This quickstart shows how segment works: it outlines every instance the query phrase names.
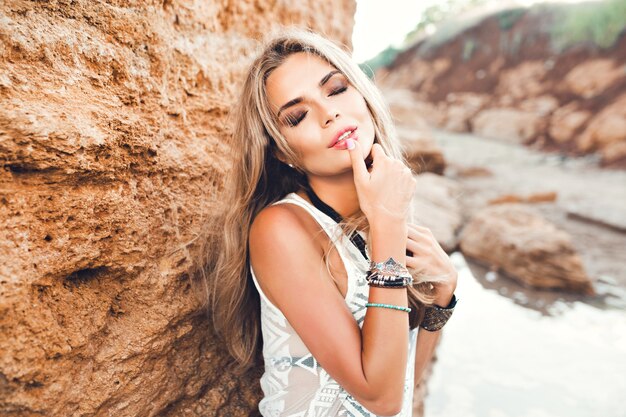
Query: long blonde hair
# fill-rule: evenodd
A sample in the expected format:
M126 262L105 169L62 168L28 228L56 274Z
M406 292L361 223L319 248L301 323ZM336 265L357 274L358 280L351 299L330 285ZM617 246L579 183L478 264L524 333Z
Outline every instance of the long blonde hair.
M282 28L280 33L262 44L260 52L249 68L237 103L232 112L234 127L231 147L234 157L232 169L229 173L223 199L227 211L210 225L211 230L199 264L204 279L208 305L216 333L224 342L229 352L236 361L236 371L244 372L259 361L262 348L260 318L260 298L251 277L248 240L249 230L255 216L264 208L288 194L300 190L308 184L304 173L291 167L277 158L279 152L297 167L300 159L290 148L279 130L268 100L265 81L270 73L283 63L288 56L297 52L306 52L317 55L342 72L354 88L364 97L375 127L375 141L383 147L387 155L404 160L389 110L378 89L344 50L322 36L308 30L293 28ZM443 277L427 277L414 270L414 286L409 288L410 322L413 329L422 320L424 305L432 303L434 298L432 282L441 281ZM349 235L356 229L368 231L367 220L361 211L340 223L340 227ZM326 263L328 269L328 256L324 256Z

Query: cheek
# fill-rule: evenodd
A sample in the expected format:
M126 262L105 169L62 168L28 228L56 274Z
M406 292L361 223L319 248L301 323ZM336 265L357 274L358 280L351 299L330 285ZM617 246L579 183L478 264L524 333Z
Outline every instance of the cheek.
M360 115L369 117L370 116L366 101L365 100L358 92L353 93L355 94L351 98L352 105L354 110L358 112Z
M315 147L315 145L318 140L313 129L302 122L300 127L296 129L292 129L288 132L282 131L283 135L292 151L299 155L308 155Z

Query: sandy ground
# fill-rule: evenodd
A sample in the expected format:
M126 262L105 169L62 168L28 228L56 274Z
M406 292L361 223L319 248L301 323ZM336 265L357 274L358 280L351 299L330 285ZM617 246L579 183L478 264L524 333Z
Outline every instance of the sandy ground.
M573 158L537 151L523 146L465 134L458 134L440 131L433 131L436 141L443 150L448 165L445 172L445 176L455 179L462 185L461 199L465 211L464 216L469 217L475 209L485 205L488 200L506 194L516 194L522 196L536 193L557 192L557 199L552 202L532 203L534 207L557 226L570 234L574 245L581 255L587 272L595 283L596 289L600 295L621 298L619 304L626 302L626 171L598 168L596 157ZM470 167L484 167L492 172L492 176L459 176L459 170ZM574 208L590 217L598 219L602 223L567 214Z

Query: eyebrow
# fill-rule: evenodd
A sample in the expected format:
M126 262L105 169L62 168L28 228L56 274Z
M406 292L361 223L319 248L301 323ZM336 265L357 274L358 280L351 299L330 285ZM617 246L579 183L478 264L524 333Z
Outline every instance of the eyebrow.
M276 118L280 117L281 112L287 108L297 104L303 101L303 97L298 97L296 98L291 100L284 104L279 110ZM334 70L332 71L331 71L322 78L318 84L320 88L324 86L324 85L334 74L342 72L339 70Z

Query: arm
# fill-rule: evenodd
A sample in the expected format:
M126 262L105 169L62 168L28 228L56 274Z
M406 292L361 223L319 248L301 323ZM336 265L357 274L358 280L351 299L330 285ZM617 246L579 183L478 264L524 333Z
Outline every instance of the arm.
M414 370L414 385L416 389L422 380L424 372L427 366L431 361L436 347L439 341L443 329L434 332L428 331L419 327L416 348ZM441 306L447 306L450 302L452 298L452 292L439 297L435 304Z
M381 415L395 414L401 405L403 384L408 354L408 314L401 311L378 308L369 308L361 330L341 295L337 290L326 270L320 249L308 232L296 213L286 207L276 205L264 209L253 222L250 232L250 258L261 288L283 313L309 350L324 369L353 397L372 412ZM404 261L406 231L401 222L391 226L380 222L379 227L372 231L372 249L374 260L379 261L391 256L399 262ZM408 306L406 289L371 288L370 301Z
M369 383L379 391L387 398L386 402L390 405L396 405L391 409L397 409L396 413L401 409L403 388L408 356L408 332L409 326L408 313L384 308L369 307L366 313L362 328L363 339L362 354L364 374ZM405 266L406 250L405 237L407 233L406 223L400 222L393 223L381 222L372 222L370 229L372 261L381 262L393 257L397 261ZM406 288L381 288L371 286L369 290L369 302L382 303L408 307L408 298Z
M440 306L447 306L451 302L456 286L458 274L445 251L440 246L430 229L409 222L408 227L407 249L413 254L406 258L407 264L411 268L427 270L436 275L443 274L448 277L446 282L435 284L436 290L436 297L433 304ZM431 360L442 330L432 332L419 327L416 347L414 375L416 388L422 380L424 371Z

